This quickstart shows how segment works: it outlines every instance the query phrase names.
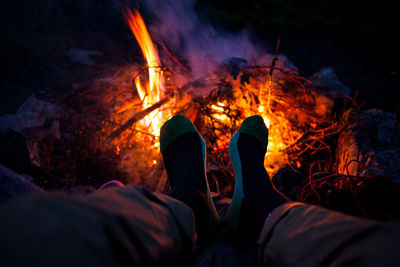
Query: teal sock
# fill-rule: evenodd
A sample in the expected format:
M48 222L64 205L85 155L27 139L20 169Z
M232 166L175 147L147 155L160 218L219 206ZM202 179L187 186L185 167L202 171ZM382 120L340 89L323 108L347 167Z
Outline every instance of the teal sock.
M204 237L213 232L218 224L218 216L212 200L207 180L205 169L205 145L204 141L191 122L191 121L180 115L177 115L165 123L161 130L160 139L161 151L163 156L164 164L171 187L170 197L171 196L183 202L193 210L195 216L197 233L200 238Z
M268 137L268 130L260 116L252 116L245 120L240 128L231 139L229 146L229 152L236 176L235 189L234 194L227 218L229 226L234 230L239 231L243 231L253 238L257 238L264 224L266 216L276 207L286 202L286 199L274 189L264 166L264 159L267 147Z

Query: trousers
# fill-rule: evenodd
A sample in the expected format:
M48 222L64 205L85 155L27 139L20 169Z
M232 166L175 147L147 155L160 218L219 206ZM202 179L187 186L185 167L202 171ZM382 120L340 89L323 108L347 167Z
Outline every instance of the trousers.
M58 193L36 194L19 197L0 203L0 265L5 266L182 266L189 262L197 240L193 213L189 207L179 201L160 193L153 193L141 187L128 186L121 188L113 188L78 197ZM335 266L339 265L374 266L399 266L400 223L396 221L383 223L349 216L322 208L294 202L282 205L273 210L268 217L258 240L258 248L259 262L261 266Z

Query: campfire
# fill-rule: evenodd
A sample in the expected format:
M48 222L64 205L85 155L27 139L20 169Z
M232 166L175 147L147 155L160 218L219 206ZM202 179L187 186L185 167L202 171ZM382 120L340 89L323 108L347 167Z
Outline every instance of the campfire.
M304 78L284 57L279 55L279 40L274 54L263 54L254 60L233 57L217 63L210 75L194 79L192 71L183 58L177 56L162 42L154 43L139 12L127 9L123 14L142 51L145 62L123 66L113 71L113 75L98 80L88 89L78 91L71 100L72 105L77 105L86 109L74 119L76 123L86 125L84 130L80 131L76 138L85 146L84 151L94 151L99 160L103 159L115 163L114 175L133 183L149 187L154 190L167 191L166 178L159 151L159 129L164 122L176 114L182 114L191 120L205 139L207 144L207 173L213 190L223 195L232 195L234 176L228 153L228 144L231 137L246 117L257 114L262 116L269 130L269 144L265 159L265 166L270 177L283 167L288 167L306 172L316 159L333 160L332 142L330 138L347 126L353 111L359 107L349 98L341 95L330 96L323 91L323 86L310 79ZM350 103L346 108L334 111L336 98L343 103Z
M0 159L4 165L32 177L33 182L45 190L61 190L73 193L90 193L108 180L117 179L126 184L143 186L153 191L167 192L169 187L160 151L159 132L165 121L179 113L191 120L205 140L207 148L207 176L216 201L232 196L235 178L228 151L229 141L247 116L261 115L269 129L268 144L264 165L275 187L291 200L314 204L360 216L367 215L375 219L386 219L398 215L397 208L387 203L398 203L389 199L376 206L375 191L392 192L394 187L386 176L398 177L397 151L400 143L396 129L399 121L395 114L378 110L361 110L350 90L338 80L332 68L324 68L312 75L304 75L281 52L286 44L284 39L275 41L271 49L266 51L255 44L247 32L227 33L199 20L193 6L178 7L167 5L159 8L154 1L145 4L155 15L142 17L138 10L126 8L122 10L134 53L128 52L119 63L103 61L90 71L92 76L73 86L73 90L60 99L53 99L39 93L29 97L16 113L0 117L1 152ZM286 185L283 176L287 169L297 172ZM94 52L86 51L86 57Z
M142 53L135 62L123 63L96 76L95 80L80 85L61 103L54 104L44 102L34 97L29 98L16 115L11 117L11 129L23 134L29 153L29 164L38 167L29 171L38 185L45 189L62 189L67 191L76 186L86 186L92 189L111 179L146 187L153 191L166 192L169 188L159 148L159 131L164 122L178 113L191 120L205 140L207 147L207 174L212 191L223 197L232 197L235 176L229 158L228 145L231 138L246 117L260 115L269 129L268 146L264 164L271 179L284 166L309 177L309 183L301 186L297 200L316 199L316 186L312 180L313 175L322 172L339 173L337 165L346 167L347 162L337 155L338 134L350 124L359 107L351 97L340 89L345 87L337 80L332 69L325 69L307 78L283 55L279 53L280 40L270 53L257 50L244 34L231 37L208 28L194 34L202 36L204 43L199 43L188 30L197 27L166 27L178 31L183 30L188 46L183 50L171 43L168 36L161 34L166 28L162 25L149 31L139 11L126 8L122 13L132 33L133 45L137 43ZM176 17L167 12L165 18ZM169 32L176 40L178 35ZM353 162L352 171L357 164Z

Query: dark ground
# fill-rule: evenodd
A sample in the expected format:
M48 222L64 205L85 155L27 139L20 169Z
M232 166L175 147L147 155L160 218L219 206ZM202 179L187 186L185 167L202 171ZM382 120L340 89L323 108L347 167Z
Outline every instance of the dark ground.
M230 0L201 0L196 7L202 18L227 29L233 31L248 25L265 45L273 51L277 38L281 37L281 50L304 74L309 75L317 71L322 67L333 66L340 80L354 92L358 89L361 100L365 101L365 108L372 107L393 111L400 99L399 80L400 75L398 41L398 18L397 9L388 1L380 1L372 4L362 1L313 1L276 0L252 0L248 1ZM38 1L17 0L4 2L0 11L1 43L0 115L15 112L28 96L35 92L52 99L59 99L71 92L73 86L99 76L111 66L119 66L124 62L141 61L141 55L130 31L124 22L113 0L42 0ZM95 57L95 66L87 66L69 61L67 55L71 47L100 51L103 55Z

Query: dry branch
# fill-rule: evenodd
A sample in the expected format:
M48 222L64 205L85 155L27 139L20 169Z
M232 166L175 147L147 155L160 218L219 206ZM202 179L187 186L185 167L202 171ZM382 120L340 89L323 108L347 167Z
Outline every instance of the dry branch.
M104 145L106 145L113 141L116 138L123 132L133 124L138 121L140 120L149 114L153 111L159 108L166 103L171 99L171 95L168 95L150 107L149 107L144 110L139 112L134 115L126 122L122 125L116 130L109 135L104 143Z
M273 72L276 62L277 60L278 62L278 57L280 45L280 37L277 42L277 45L274 57L271 64L270 69L269 75L272 76Z

